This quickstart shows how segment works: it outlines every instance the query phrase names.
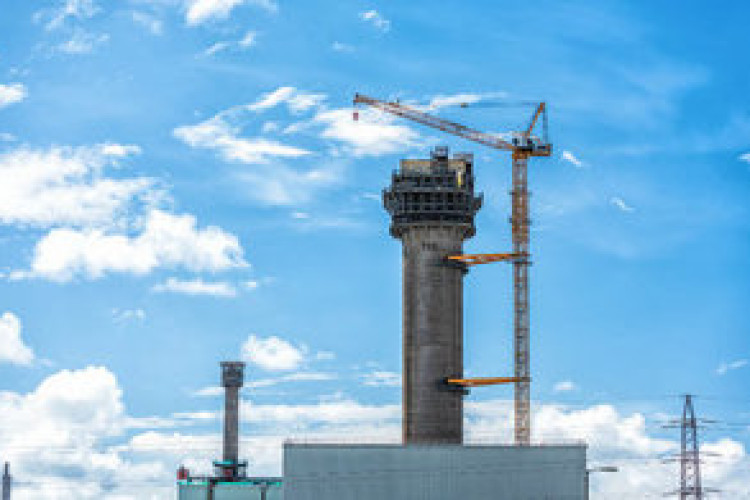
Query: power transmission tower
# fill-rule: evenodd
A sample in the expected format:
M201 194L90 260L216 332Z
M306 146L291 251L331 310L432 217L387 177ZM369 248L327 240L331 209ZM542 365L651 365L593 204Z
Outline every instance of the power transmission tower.
M700 500L704 500L704 492L701 484L700 465L700 454L698 442L698 427L691 394L684 395L685 400L682 417L681 426L681 446L680 463L681 471L679 496L680 500L687 500L691 499Z
M693 402L694 395L687 394L683 396L684 400L683 410L681 419L676 419L669 422L664 428L681 428L681 450L680 455L673 458L666 459L665 462L680 462L680 487L676 490L670 491L667 495L676 495L681 500L705 500L710 493L717 493L721 491L714 488L707 488L702 485L700 469L701 457L698 439L698 428L705 424L717 423L715 420L696 418Z

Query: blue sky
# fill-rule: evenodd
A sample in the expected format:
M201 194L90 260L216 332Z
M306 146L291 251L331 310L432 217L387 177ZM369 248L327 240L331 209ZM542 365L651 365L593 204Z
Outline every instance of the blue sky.
M0 1L0 294L0 407L8 416L0 429L0 459L12 459L19 478L30 478L42 443L19 445L12 436L31 418L38 435L56 434L41 480L24 486L28 498L56 498L51 490L85 482L81 498L147 497L168 498L172 471L180 461L199 467L218 451L217 361L241 356L248 361L245 429L258 471L278 471L278 443L284 435L397 435L400 362L400 243L390 238L379 194L402 157L424 157L435 144L476 154L478 185L486 197L467 253L509 250L509 157L366 109L357 124L350 120L354 92L432 106L435 113L492 132L511 130L527 120L528 108L442 106L441 100L492 102L546 99L555 156L532 163L532 374L541 440L590 439L593 459L625 461L621 472L594 485L603 496L648 498L677 484L673 465L656 474L651 461L673 451L677 433L660 429L660 421L681 411L679 394L696 393L698 412L721 422L706 430L706 443L725 458L706 468L708 477L725 485L727 498L748 498L750 350L749 273L750 119L747 92L750 76L740 48L748 46L747 7L738 2L712 10L690 1L678 9L664 2L408 2L253 0ZM511 276L507 266L474 268L466 278L465 365L472 376L506 375L511 372ZM468 401L471 435L481 440L509 440L508 387L473 391ZM91 466L97 460L118 466Z

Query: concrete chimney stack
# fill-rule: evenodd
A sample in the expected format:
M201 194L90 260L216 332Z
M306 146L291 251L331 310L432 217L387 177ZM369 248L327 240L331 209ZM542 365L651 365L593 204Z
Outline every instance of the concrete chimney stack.
M11 496L11 487L10 464L6 461L4 465L4 470L2 478L2 500L10 500Z
M402 240L403 250L403 440L405 444L459 444L463 437L463 389L445 384L446 378L463 378L463 276L466 271L464 265L446 260L448 256L462 254L463 241L475 234L474 218L482 203L482 197L474 193L473 157L467 154L450 157L447 148L441 147L434 150L429 160L402 160L398 171L393 173L391 186L383 192L384 206L391 216L390 234Z
M238 465L239 447L239 391L244 382L244 371L245 363L241 362L221 362L222 378L222 385L225 391L224 425L223 448L223 462Z

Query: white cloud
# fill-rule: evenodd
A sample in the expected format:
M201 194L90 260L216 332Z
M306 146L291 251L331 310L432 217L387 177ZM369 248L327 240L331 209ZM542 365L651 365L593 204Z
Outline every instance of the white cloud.
M553 388L553 392L569 392L573 391L577 389L577 385L574 382L567 380L561 381L555 384Z
M123 309L115 308L111 310L112 318L115 323L123 323L133 321L144 321L146 317L146 311L140 308L130 309Z
M304 363L307 353L307 349L304 345L296 346L285 340L275 336L271 336L266 338L260 338L255 335L251 335L242 346L242 359L265 370L272 371L294 370L299 368Z
M561 156L563 160L571 164L577 168L584 168L584 163L579 159L571 152L567 150L564 150Z
M374 372L362 375L363 385L369 386L400 387L402 382L401 374L393 372L383 371L374 371Z
M214 55L225 50L231 49L240 50L240 51L248 49L256 44L258 34L254 31L248 31L241 39L234 41L220 41L215 43L203 52L205 55L210 56Z
M201 279L185 280L170 277L163 283L155 285L152 290L156 292L167 292L191 295L205 295L219 297L236 297L237 291L234 285L226 281L208 282Z
M36 21L46 18L50 20L45 24L45 29L52 30L62 27L68 18L72 18L79 21L90 19L102 10L94 0L62 0L59 7L53 8L38 12L35 16Z
M748 359L741 359L731 362L726 362L722 363L718 366L716 370L716 374L721 376L724 375L730 371L739 369L748 366Z
M126 456L111 443L121 437L130 424L136 421L125 414L121 390L114 375L104 367L88 367L80 370L64 370L51 375L42 381L36 389L26 394L5 391L0 393L0 412L3 416L3 424L0 428L0 449L4 450L3 459L12 463L14 476L19 479L14 486L14 496L39 500L56 500L68 496L67 492L75 491L75 498L79 500L111 500L131 498L133 483L149 485L149 494L138 498L165 498L174 490L169 480L173 475L172 467L167 468L167 462L140 458L136 461Z
M77 230L67 228L53 229L36 244L30 272L15 272L15 278L40 277L63 282L78 276L95 279L114 272L142 275L159 268L181 267L193 271L219 271L247 266L242 249L236 237L213 225L199 230L194 215L175 215L154 208L147 215L142 231L135 236L88 228Z
M76 29L71 38L57 46L57 49L61 52L68 54L75 55L87 54L93 52L96 47L105 43L109 40L109 34L98 34L87 32L81 29Z
M245 388L252 390L256 389L272 387L280 384L292 382L317 382L334 380L338 378L336 374L321 372L295 372L272 378L253 378L246 381ZM192 396L199 397L216 397L224 395L224 388L215 386L202 388L192 393Z
M371 10L360 13L360 17L363 21L368 22L373 26L380 31L384 33L390 30L391 23L376 10Z
M22 83L13 83L11 84L0 84L0 108L1 108L20 102L26 98L27 94L27 89Z
M0 318L0 363L8 363L28 366L34 361L35 357L33 351L23 341L21 337L22 324L19 318L11 312L5 312Z
M242 128L258 114L283 104L291 114L299 114L320 106L325 99L325 95L299 91L292 87L281 87L263 95L253 103L228 109L197 125L177 127L174 132L176 137L192 147L214 150L225 161L253 165L254 168L235 172L236 178L252 187L244 191L253 198L263 203L275 205L292 205L306 202L319 190L340 183L343 177L342 171L345 166L340 159L331 159L315 162L314 168L298 169L281 162L284 160L292 160L312 155L312 151L296 146L285 144L275 139L263 137L246 137L241 135ZM281 127L275 122L270 127L265 120L261 126L264 134L276 133Z
M219 386L210 386L212 387L207 387L194 391L191 395L195 397L218 397L224 395L224 388Z
M103 176L106 169L118 167L121 159L140 152L136 146L106 143L95 146L76 148L53 147L48 150L35 150L22 147L0 155L0 221L6 224L25 224L40 226L67 224L79 226L84 225L108 225L125 212L133 200L158 198L161 194L154 187L154 180L145 177L112 179Z
M215 116L210 119L195 125L178 127L174 131L174 136L194 148L215 149L224 160L253 164L266 164L275 158L297 158L311 154L307 150L283 144L279 142L259 137L251 138L240 137L240 127L232 124L230 120L233 114L233 110L228 110Z
M163 22L152 14L138 11L132 11L131 16L134 23L144 28L153 35L163 35Z
M273 378L266 378L254 379L247 382L247 387L253 389L270 387L289 382L313 382L328 381L338 379L335 374L319 372L297 372Z
M173 477L175 464L184 463L195 473L210 473L211 461L221 449L220 432L194 433L148 430L126 438L125 430L195 424L219 426L219 410L176 412L169 418L130 418L125 412L122 392L113 374L105 368L93 367L53 374L27 395L0 391L0 412L4 419L0 431L0 447L13 464L16 477L35 477L35 481L17 481L18 497L45 500L60 499L60 492L75 488L77 500L133 498L132 484L139 483L138 498L167 498L173 494ZM624 413L609 405L575 408L542 404L534 406L534 439L550 443L585 439L588 443L589 465L617 465L620 472L592 476L592 497L638 500L661 496L664 491L674 489L678 476L678 465L661 463L660 457L679 449L678 435L658 438L644 414ZM399 442L401 409L400 404L370 404L339 395L308 404L265 404L244 400L241 409L242 421L253 425L254 435L241 438L242 455L253 457L254 474L280 474L282 442L288 438L312 441L355 442ZM703 443L702 450L720 455L706 460L702 467L705 485L720 485L729 499L750 497L750 462L745 447L738 440L723 437ZM468 443L508 443L512 435L512 400L467 401L465 429ZM281 376L313 381L326 374L302 372ZM204 394L221 395L221 388L215 387L199 391Z
M277 12L278 6L274 1L270 0L186 0L186 20L187 24L193 26L213 20L219 20L226 19L234 8L244 4L257 6L269 12Z
M742 154L737 158L741 161L748 163L750 163L750 152Z
M635 211L635 208L626 203L621 197L614 196L610 198L610 203L622 212L631 213Z
M257 112L264 111L275 107L281 104L286 104L291 113L299 113L304 112L321 105L327 98L324 94L320 94L302 91L290 86L284 86L262 95L257 101L247 106L247 109Z
M313 122L323 127L320 136L325 139L330 139L343 143L350 153L357 157L368 156L375 156L396 153L418 145L419 135L406 125L394 124L394 118L378 111L371 109L364 109L357 111L357 121L353 120L352 110L348 108L325 110L320 112L314 117Z
M263 405L255 404L249 401L243 401L242 408L242 420L249 423L278 425L283 424L293 424L297 427L303 429L322 424L379 423L383 421L396 419L401 416L400 405L368 405L349 399L322 401L316 404L304 405Z
M355 49L352 45L337 41L334 41L331 46L332 50L336 51L337 52L348 53L352 53L356 50Z

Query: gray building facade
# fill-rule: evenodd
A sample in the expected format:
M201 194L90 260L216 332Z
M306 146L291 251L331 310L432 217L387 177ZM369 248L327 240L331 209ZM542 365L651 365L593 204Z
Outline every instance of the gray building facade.
M585 445L530 446L394 445L350 445L286 443L284 447L284 500L291 500L576 500L584 500L586 449Z

